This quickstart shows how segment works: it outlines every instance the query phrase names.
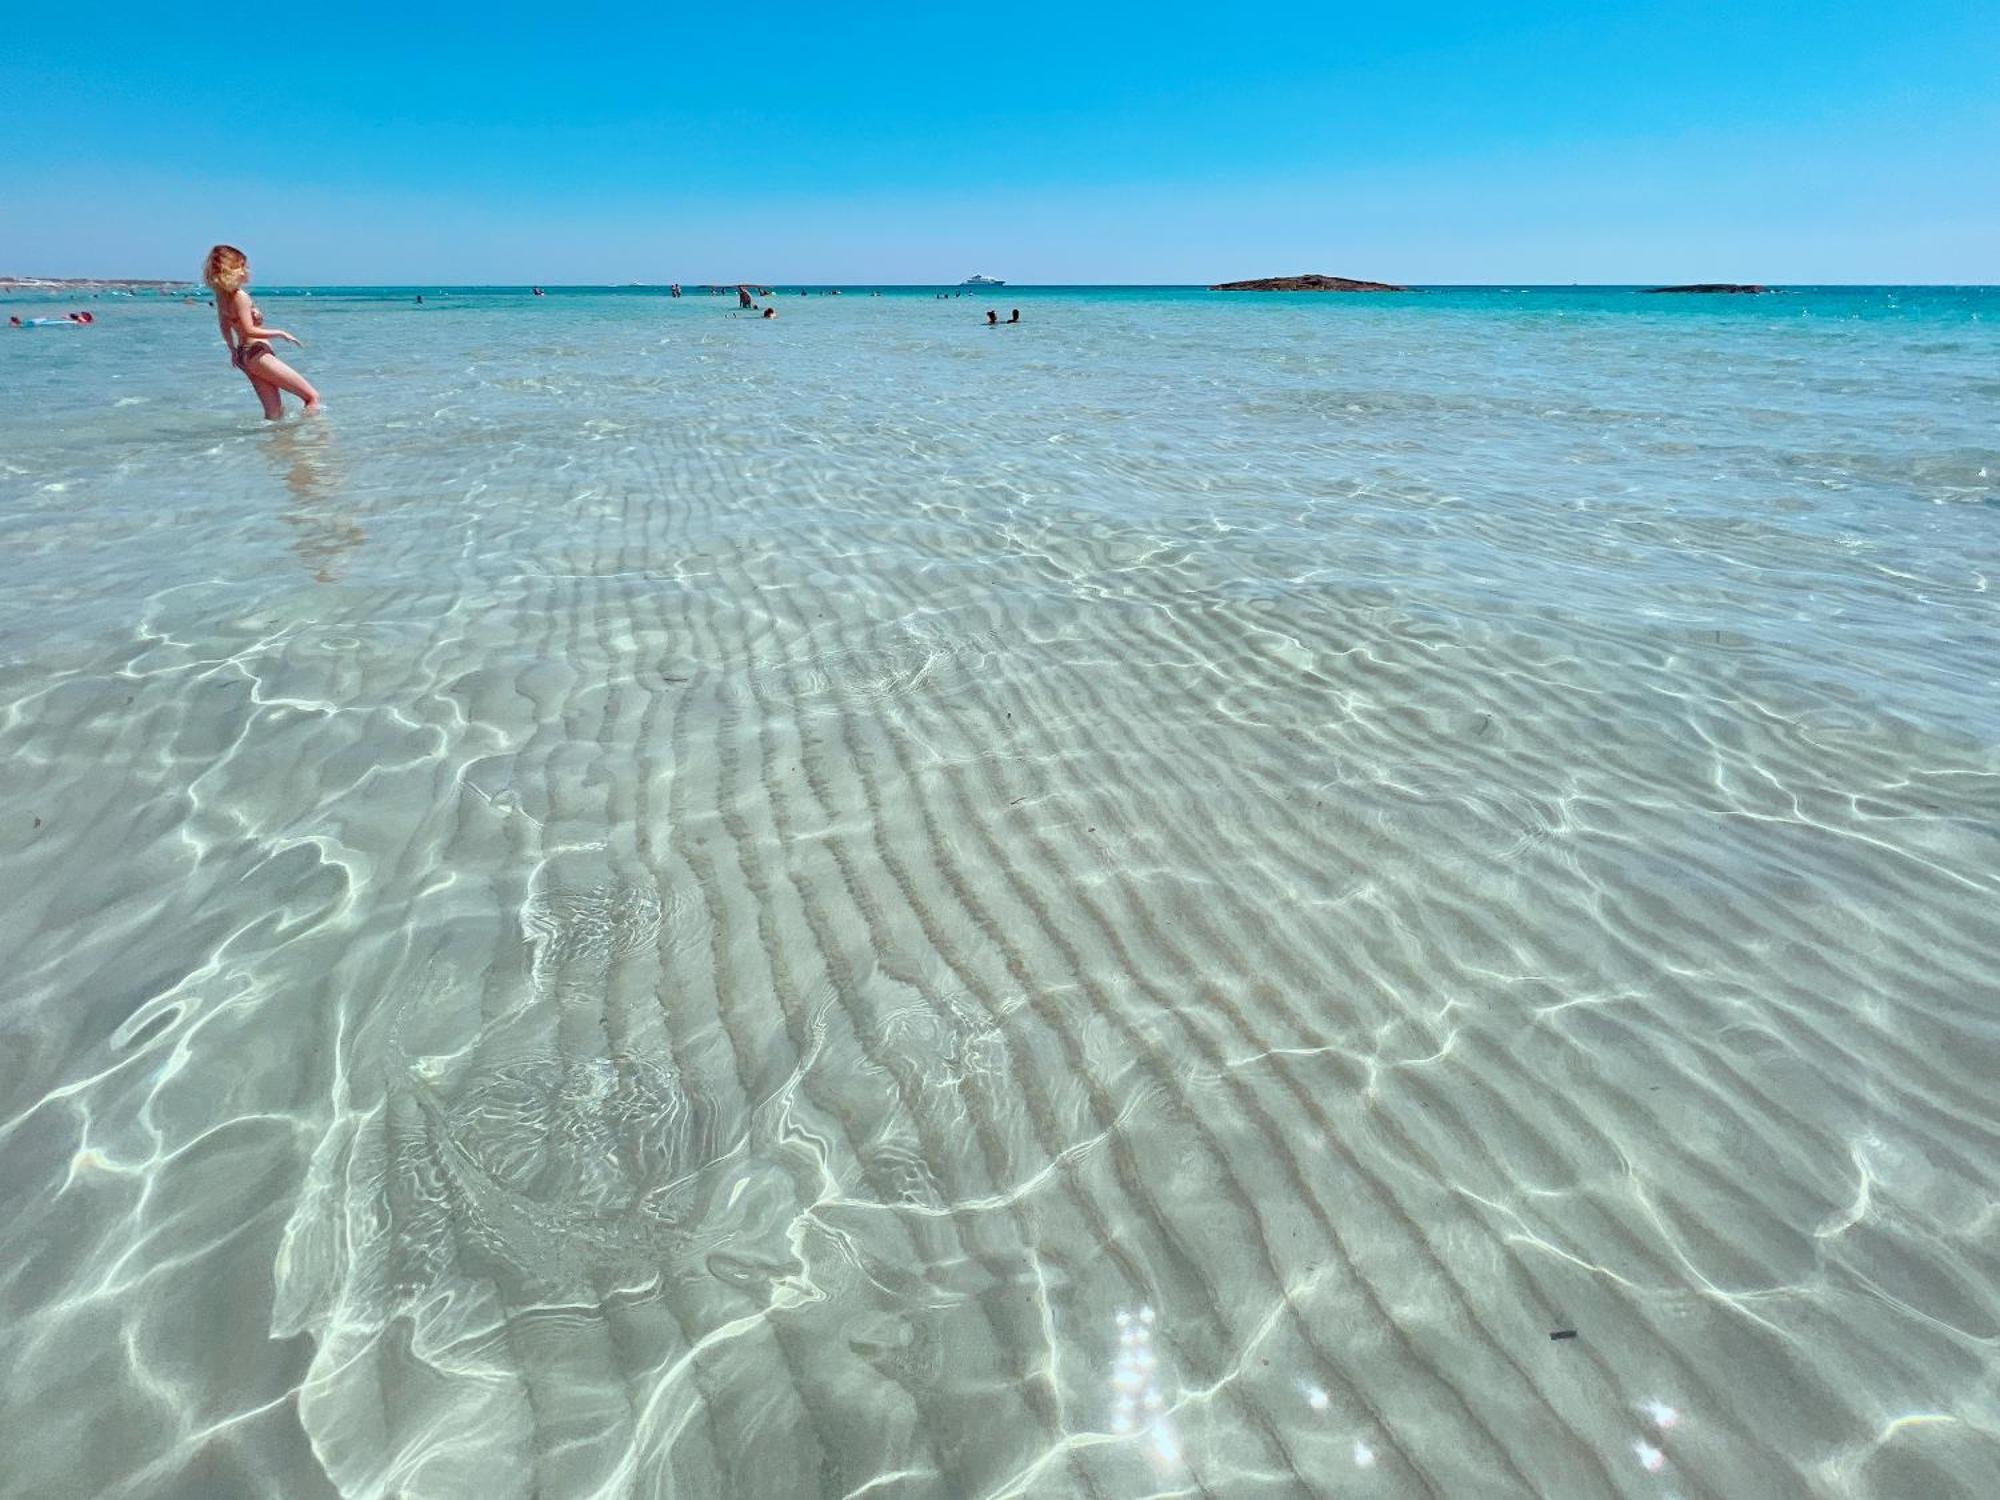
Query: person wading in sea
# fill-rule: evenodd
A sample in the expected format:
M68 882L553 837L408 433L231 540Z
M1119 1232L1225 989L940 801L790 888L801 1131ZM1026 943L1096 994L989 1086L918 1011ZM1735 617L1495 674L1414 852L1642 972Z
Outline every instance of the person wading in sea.
M289 392L301 400L307 413L318 413L323 406L314 387L275 355L270 340L279 339L303 348L301 341L284 330L265 326L247 288L251 268L244 252L230 245L215 245L204 263L203 280L216 294L217 320L233 365L248 377L270 421L283 416L282 392Z

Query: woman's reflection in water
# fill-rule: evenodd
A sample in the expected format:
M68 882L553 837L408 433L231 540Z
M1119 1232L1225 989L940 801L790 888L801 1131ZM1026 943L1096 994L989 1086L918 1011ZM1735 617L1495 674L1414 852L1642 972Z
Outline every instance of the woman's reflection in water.
M295 533L292 549L319 583L338 582L343 568L341 557L365 541L367 535L355 522L331 508L340 488L331 424L319 421L273 425L268 434L274 458L284 467L286 483L294 498L284 517Z

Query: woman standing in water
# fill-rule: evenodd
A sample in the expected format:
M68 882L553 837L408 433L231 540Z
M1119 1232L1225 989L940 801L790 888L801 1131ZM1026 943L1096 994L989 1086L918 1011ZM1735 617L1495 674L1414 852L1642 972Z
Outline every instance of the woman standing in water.
M318 392L300 375L275 356L270 340L281 339L302 348L301 341L288 332L266 326L247 289L250 267L244 252L232 246L218 244L210 250L203 268L203 280L215 293L218 322L233 364L246 375L258 395L266 418L273 421L283 416L282 392L288 391L302 400L307 414L322 410Z

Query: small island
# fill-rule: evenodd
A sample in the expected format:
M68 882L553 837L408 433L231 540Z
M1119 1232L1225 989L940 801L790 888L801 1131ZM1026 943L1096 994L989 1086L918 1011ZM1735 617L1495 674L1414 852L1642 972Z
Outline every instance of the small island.
M1391 284L1314 274L1221 283L1207 288L1212 291L1346 292L1406 292L1410 288Z
M1645 288L1649 294L1762 294L1770 292L1770 287L1759 284L1703 283Z

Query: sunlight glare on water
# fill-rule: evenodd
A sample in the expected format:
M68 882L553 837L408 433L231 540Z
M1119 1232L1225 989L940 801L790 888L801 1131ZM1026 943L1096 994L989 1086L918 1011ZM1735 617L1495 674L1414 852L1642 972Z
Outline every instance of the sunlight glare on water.
M0 335L0 1324L0 1494L225 1497L908 1496L1987 1496L2000 1462L1995 1396L2000 757L1994 577L2000 570L2000 292L1849 290L1719 300L1588 289L1319 298L1004 288L990 302L899 295L779 296L771 323L695 293L263 293L330 411L267 428L201 307L102 299L98 327Z

